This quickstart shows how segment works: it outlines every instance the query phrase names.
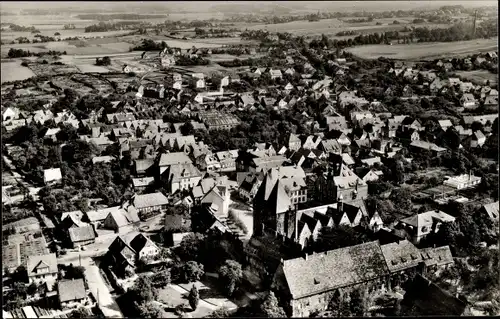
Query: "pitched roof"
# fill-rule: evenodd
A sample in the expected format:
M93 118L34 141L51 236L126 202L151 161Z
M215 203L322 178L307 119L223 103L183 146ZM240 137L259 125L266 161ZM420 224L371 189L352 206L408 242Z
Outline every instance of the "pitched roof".
M420 249L420 253L424 262L428 266L437 265L437 266L449 264L454 262L450 247L447 245L442 247L432 248L426 248Z
M324 292L377 278L388 274L388 270L380 247L377 242L370 242L362 244L329 251L322 253L310 255L305 258L298 258L283 261L283 271L293 299L296 299Z
M172 183L178 182L180 179L187 178L201 177L201 172L191 163L182 163L180 164L175 164L170 166L169 171L169 178L171 178Z
M159 165L160 166L167 166L175 164L188 163L192 163L191 159L183 152L174 152L172 153L162 154L160 158Z
M113 206L115 207L110 207L102 209L87 211L85 214L87 215L87 219L91 222L93 222L105 220L109 213L121 209L120 206Z
M62 178L62 176L60 168L51 168L53 169L48 169L44 170L44 182L47 182L61 180Z
M381 245L381 249L387 264L387 266L390 272L395 272L417 266L422 261L422 257L419 250L410 242L407 240L403 240L403 241L391 243L385 245Z
M499 201L496 201L496 202L484 205L483 208L490 217L491 219L495 220L499 220Z
M427 279L419 274L418 273L408 286L403 303L404 305L408 305L412 310L412 315L421 316L459 316L463 314L466 308L466 304Z
M112 218L115 222L118 227L122 227L141 221L136 213L131 211L129 212L123 209L118 209L120 210L115 210L110 212L106 218Z
M95 239L95 233L92 225L87 225L80 227L76 227L70 228L68 229L69 235L71 242L76 243L81 241L85 241Z
M28 273L28 276L31 276L36 275L36 268L41 267L48 267L50 273L56 273L58 272L57 263L57 258L55 253L49 253L51 254L47 254L35 256L28 256L26 269Z
M150 207L154 206L167 205L169 202L167 197L158 191L157 193L153 193L140 195L135 195L133 200L133 204L136 209L138 209Z
M65 302L84 299L87 296L84 281L84 279L79 279L65 280L61 280L57 282L57 290L59 294L59 298L60 302Z
M151 245L156 246L149 238L141 233L139 233L130 241L129 246L137 253L138 253L147 245Z

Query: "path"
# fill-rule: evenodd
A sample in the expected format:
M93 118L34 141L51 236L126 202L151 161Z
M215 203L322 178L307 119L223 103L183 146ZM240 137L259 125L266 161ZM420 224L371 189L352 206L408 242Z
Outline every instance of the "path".
M97 300L98 305L105 317L114 318L124 318L124 316L115 300L112 296L108 288L104 282L100 274L98 267L94 265L90 265L85 268L85 274L88 283L89 289Z

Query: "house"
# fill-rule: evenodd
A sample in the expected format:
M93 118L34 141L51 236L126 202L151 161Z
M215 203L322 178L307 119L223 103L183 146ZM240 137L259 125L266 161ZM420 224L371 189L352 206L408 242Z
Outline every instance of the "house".
M28 256L27 258L26 269L29 281L30 284L35 282L39 284L43 282L47 282L54 283L57 279L58 271L57 262L57 258L55 253L51 253L49 254Z
M495 222L499 223L499 201L496 201L496 202L483 205L479 211L479 213Z
M428 142L419 140L415 140L411 142L410 147L414 152L419 152L422 150L428 150L432 152L434 154L438 154L447 151L447 149L445 148L440 147L433 143Z
M217 206L217 218L223 217L227 218L228 216L230 200L230 194L228 186L222 186L216 185L201 199L201 203L205 203L214 204Z
M106 229L110 229L115 231L115 233L121 233L130 232L140 221L139 217L135 211L127 211L122 208L115 210L111 211L105 219L103 224Z
M243 178L241 180L238 184L239 185L238 190L238 195L243 199L249 202L251 202L255 196L265 175L262 172L258 174L252 174L242 173Z
M4 122L12 120L18 120L20 116L20 110L14 107L8 107L3 110L2 111L2 121Z
M143 191L149 187L153 185L154 185L155 181L154 177L143 177L141 178L132 178L132 184L136 192L141 191Z
M136 263L139 259L147 260L159 256L160 251L159 247L145 235L141 233L133 232L125 235L117 236L114 241L110 245L106 254L106 258L110 263L111 267L119 274L123 274L127 269L134 270Z
M94 243L96 236L93 226L89 224L83 224L76 227L71 227L67 229L67 231L69 242L72 248L75 248Z
M404 240L396 242L390 243L380 246L389 271L393 275L404 275L404 272L410 269L414 269L423 263L422 257L419 250L412 243L407 240ZM398 286L400 283L396 280L392 280L391 286Z
M460 99L460 105L465 108L468 109L473 109L477 108L477 105L476 100L472 94L468 93L465 94L464 93Z
M97 228L104 223L105 219L108 217L109 213L118 210L123 209L119 206L113 206L115 207L111 207L94 210L90 210L85 213L85 217L82 218L83 221L84 219L91 224L96 228Z
M89 299L86 291L84 279L80 278L79 279L61 280L57 282L57 287L58 297L61 308L74 308L85 305L89 304Z
M230 82L230 80L229 76L226 76L222 78L220 82L220 86L223 87L228 86Z
M364 182L373 181L378 181L383 174L383 172L379 170L370 169L363 177L362 179Z
M449 177L442 183L446 186L459 190L474 187L480 184L481 182L481 177L474 176L471 174L464 174L453 177Z
M289 135L287 147L289 150L296 151L300 149L302 143L298 135L296 135L292 133L289 134Z
M275 80L273 79L279 79L277 78L281 79L282 78L282 74L281 70L276 70L270 69L269 71L271 78L271 79Z
M438 120L438 123L442 130L446 131L449 127L453 126L452 122L449 120Z
M148 215L154 212L161 212L166 209L169 202L167 197L158 191L157 193L154 193L139 195L136 194L132 199L131 203L137 211L138 215L142 218L141 214L142 215Z
M226 151L216 152L216 156L220 164L220 170L223 172L229 172L236 171L236 160L238 156L238 150L230 150Z
M453 264L454 260L449 245L445 246L432 248L424 248L420 249L420 253L424 262L426 266L426 272L433 272L444 269Z
M484 106L492 108L490 107L498 108L498 95L490 95L486 97L484 101Z
M459 85L459 90L464 93L466 93L474 91L475 87L474 86L471 82L461 82Z
M411 239L414 244L419 243L422 238L433 232L436 233L442 223L454 222L456 218L441 211L432 210L427 212L422 213L409 217L400 220L400 224L404 227Z
M45 169L44 172L44 181L45 185L55 184L61 181L62 179L61 171L60 168L54 168L50 169Z
M161 154L158 164L160 176L169 166L176 164L192 163L192 162L188 155L187 155L183 152L174 152L170 153L167 153Z
M475 132L464 140L463 143L464 147L466 145L472 148L475 148L482 147L486 141L486 138L484 134L480 131L475 131Z
M205 88L206 84L205 86L205 80L203 79L198 79L197 81L196 79L195 86L197 89L201 89Z
M273 279L272 289L277 291L277 295L283 304L287 315L293 317L308 317L312 313L326 309L331 298L340 289L347 291L360 286L367 286L377 288L384 286L383 282L380 278L389 274L381 249L377 242L370 242L358 245L305 256L281 261Z
M166 182L169 187L169 189L172 194L180 190L188 190L196 186L201 179L202 175L200 171L190 162L188 163L174 164L170 166L166 172L162 175L162 179Z

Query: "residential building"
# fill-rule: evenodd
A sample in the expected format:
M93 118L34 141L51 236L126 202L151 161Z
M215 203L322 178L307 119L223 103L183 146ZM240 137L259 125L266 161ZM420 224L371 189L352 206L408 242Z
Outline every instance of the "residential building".
M475 187L481 183L481 177L474 176L471 174L464 174L453 177L450 177L443 182L444 185L448 186L457 190L458 190Z
M413 216L402 219L400 223L404 228L410 237L413 243L419 243L422 238L433 232L436 233L442 223L454 222L456 218L441 211L432 210L424 213L416 214Z
M43 282L49 282L50 284L54 283L57 279L58 271L56 253L51 253L49 254L28 256L27 258L26 269L29 281L30 284L35 282L39 284Z
M162 176L162 180L167 183L169 189L172 194L176 193L178 191L187 190L191 189L198 184L202 177L201 172L191 163L182 163L180 164L176 164L170 165L168 169Z
M462 142L463 145L468 147L475 148L482 147L486 141L486 136L480 131L475 131Z
M227 218L228 216L230 200L230 192L228 186L222 186L216 185L208 192L205 195L201 200L201 203L215 204L217 206L217 210L216 215L219 220L222 216L223 217Z
M477 108L477 104L476 100L472 94L468 93L465 94L464 93L460 99L460 105L465 108L468 109L472 109Z
M91 244L95 242L96 235L93 226L89 224L85 224L80 226L67 229L67 231L69 242L72 248L77 248L86 245Z
M455 263L449 246L444 246L432 248L424 248L420 249L420 253L424 262L426 266L426 272L431 273L439 271L447 268L451 265Z
M236 160L238 156L238 150L230 150L226 151L216 152L216 156L220 164L220 171L223 172L231 172L236 171Z
M497 223L499 222L499 200L495 202L483 205L480 210L479 213L488 218Z
M115 210L111 211L105 219L103 224L105 228L113 230L117 233L122 233L129 232L136 226L137 226L140 221L139 217L135 211L127 211L122 208Z
M147 219L156 213L160 213L164 211L169 203L168 198L160 192L156 192L158 193L154 193L139 195L138 194L134 195L131 201L131 206L137 211L138 215L141 219ZM130 210L131 208L127 205L124 209Z
M45 169L44 172L44 181L45 185L50 185L58 183L62 180L62 176L60 168L53 168L49 169Z
M76 308L81 306L88 305L90 300L86 291L84 279L79 278L79 279L63 280L57 281L57 287L58 297L61 308Z

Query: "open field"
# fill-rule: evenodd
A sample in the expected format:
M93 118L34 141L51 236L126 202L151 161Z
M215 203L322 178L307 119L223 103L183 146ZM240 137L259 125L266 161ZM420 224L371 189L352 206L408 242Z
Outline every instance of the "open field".
M247 28L250 30L268 30L271 32L288 32L297 35L304 35L302 36L323 34L330 35L334 35L341 31L356 31L361 34L366 33L394 31L399 31L403 29L406 24L402 22L410 22L411 18L397 20L403 23L396 25L388 24L393 22L396 19L380 19L365 23L347 23L339 19L326 19L314 22L304 21L295 21L287 23L266 25L262 24L254 25L238 25L239 28ZM432 24L425 24L426 27L434 28L437 27L445 27L448 25ZM375 25L379 21L383 23L383 25Z
M472 82L476 84L484 85L486 81L488 81L489 80L491 85L496 85L498 82L497 74L492 73L486 70L475 70L473 71L457 71L456 73L460 76L471 81Z
M467 55L482 52L497 50L497 38L492 38L488 39L479 39L468 41L442 43L419 43L409 44L381 45L365 45L346 49L353 54L362 58L372 59L376 59L380 57L385 57L395 59L420 60L421 59L434 59L446 57Z
M4 83L4 82L22 80L35 76L35 74L28 68L21 65L21 61L19 60L14 62L4 62L0 63L1 69L1 82Z
M92 38L96 38L114 36L118 36L130 33L133 30L122 30L102 32L85 33L83 28L74 29L70 30L64 30L62 25L57 26L53 25L49 30L41 28L40 29L40 35L63 39L69 37ZM0 33L0 39L5 42L9 43L19 37L27 37L30 41L34 39L36 34L32 34L31 32L11 31L5 31ZM60 32L60 36L54 36L55 32ZM38 28L40 26L35 26Z

